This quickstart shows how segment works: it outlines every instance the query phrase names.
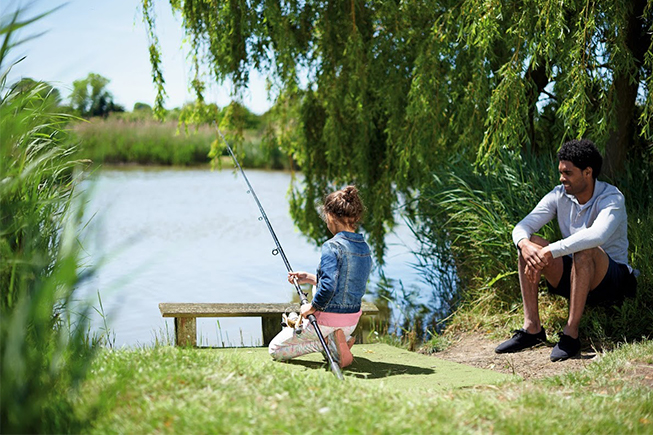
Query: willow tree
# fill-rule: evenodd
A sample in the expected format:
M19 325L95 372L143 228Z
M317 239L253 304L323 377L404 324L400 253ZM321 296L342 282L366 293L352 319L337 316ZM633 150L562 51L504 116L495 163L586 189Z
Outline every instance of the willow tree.
M277 86L279 121L276 126L278 142L300 164L306 179L301 195L295 189L291 208L301 230L317 239L324 237L313 204L329 189L349 182L359 185L369 208L365 225L381 259L383 251L383 235L393 220L393 211L402 196L420 188L434 168L448 158L469 158L485 170L491 170L493 160L506 152L549 152L568 138L589 136L606 150L613 172L620 169L632 143L651 143L653 49L651 45L653 2L644 0L414 0L400 1L226 0L170 0L171 9L181 15L195 73L191 83L202 102L206 81L233 81L237 92L246 86L251 71L259 70ZM153 77L160 92L157 102L161 107L165 83L161 73L152 0L143 0L144 15L150 34Z

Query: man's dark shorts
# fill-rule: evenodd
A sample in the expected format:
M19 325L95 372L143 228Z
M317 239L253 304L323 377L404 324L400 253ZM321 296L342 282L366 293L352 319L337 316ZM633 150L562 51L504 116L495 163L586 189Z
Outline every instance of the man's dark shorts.
M625 297L634 297L636 292L636 278L630 271L626 265L618 263L608 256L609 260L609 266L605 276L597 287L589 292L587 300L587 305L595 306L600 305L610 305L622 303ZM556 294L569 299L570 295L570 279L573 261L571 255L563 256L563 263L564 267L562 277L557 288L554 288L547 280L547 286L550 293Z

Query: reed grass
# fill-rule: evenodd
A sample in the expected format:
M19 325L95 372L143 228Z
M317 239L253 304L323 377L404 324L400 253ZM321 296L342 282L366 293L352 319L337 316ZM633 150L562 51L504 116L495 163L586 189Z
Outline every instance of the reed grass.
M80 143L80 155L91 160L96 163L117 164L124 163L166 165L177 165L181 166L190 165L207 164L211 161L208 156L212 143L215 139L215 132L207 126L187 133L183 130L178 132L177 122L167 121L163 123L148 119L132 120L126 120L116 116L107 118L94 118L86 122L82 122L74 124L74 131Z
M219 140L214 127L206 123L198 126L180 127L177 121L169 120L161 122L145 116L136 117L129 114L116 114L106 118L93 118L87 121L74 123L73 130L80 145L77 155L81 158L89 159L96 164L127 164L189 166L206 165L212 162L212 148L217 149L218 164L223 163L231 164L227 150L223 143ZM237 147L239 159L245 168L288 169L291 163L275 145L264 142L264 129L251 129L244 131L241 143Z
M0 48L0 358L0 402L2 407L0 426L3 433L50 433L81 432L86 426L86 421L78 419L74 411L73 397L86 374L95 352L97 340L90 339L86 319L89 308L79 303L75 312L72 306L76 285L92 271L82 271L79 266L79 245L76 239L81 211L80 202L74 199L77 167L83 163L73 159L74 149L64 128L70 119L67 115L58 113L48 93L51 87L44 83L34 82L32 86L9 87L6 82L11 49L21 42L14 39L16 31L29 26L37 18L26 18L24 11L18 10L0 19L0 34L4 38Z

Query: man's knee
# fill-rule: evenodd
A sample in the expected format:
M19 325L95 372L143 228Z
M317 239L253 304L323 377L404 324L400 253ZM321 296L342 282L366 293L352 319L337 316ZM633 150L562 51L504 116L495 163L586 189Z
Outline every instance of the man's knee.
M545 239L541 237L536 235L532 235L529 240L534 243L543 247L548 245L551 243Z
M599 248L591 248L586 250L580 251L573 254L573 263L578 266L596 263L600 256L605 256L605 253Z
M532 235L529 239L529 241L538 245L541 247L547 246L551 243L545 239L541 237L536 235ZM520 263L520 264L524 262L525 261L520 251L518 256Z
M605 252L600 248L593 248L578 252L573 255L573 264L571 274L576 277L580 276L586 271L591 271L591 276L588 277L589 281L589 289L593 289L597 287L606 275L609 267L609 258Z

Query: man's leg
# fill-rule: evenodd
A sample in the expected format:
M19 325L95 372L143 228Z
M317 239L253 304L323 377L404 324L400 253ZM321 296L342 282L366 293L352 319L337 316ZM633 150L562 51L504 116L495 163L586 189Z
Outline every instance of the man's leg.
M597 288L606 275L609 265L609 258L605 252L598 247L574 253L570 279L569 316L559 341L552 351L550 357L552 361L558 361L565 360L576 355L580 351L579 328L580 322L589 293Z
M573 263L571 275L571 287L569 305L569 317L567 323L564 328L563 333L573 338L578 338L579 334L579 326L589 292L594 289L601 283L607 272L609 264L609 258L605 252L599 248L595 248L579 252L573 255Z
M524 324L523 329L514 331L515 333L512 338L500 344L495 350L496 353L501 353L516 352L542 343L546 341L546 334L541 325L538 303L538 290L540 277L544 275L547 280L553 285L557 286L561 279L563 272L563 262L561 258L555 259L537 274L536 279L530 280L526 273L526 261L520 252L518 263L518 271L524 311ZM537 236L532 236L530 241L542 247L546 246L550 243L542 238Z
M522 255L519 255L519 260L518 267L520 287L522 295L524 311L524 325L523 329L532 334L538 333L541 329L541 320L539 315L538 298L539 279L535 282L530 281L526 276L525 270L526 268L526 263ZM563 263L561 258L555 258L553 262L542 269L541 273L545 278L553 287L557 287L561 279L563 272ZM538 236L533 235L530 240L535 243L543 247L549 245L548 241Z

